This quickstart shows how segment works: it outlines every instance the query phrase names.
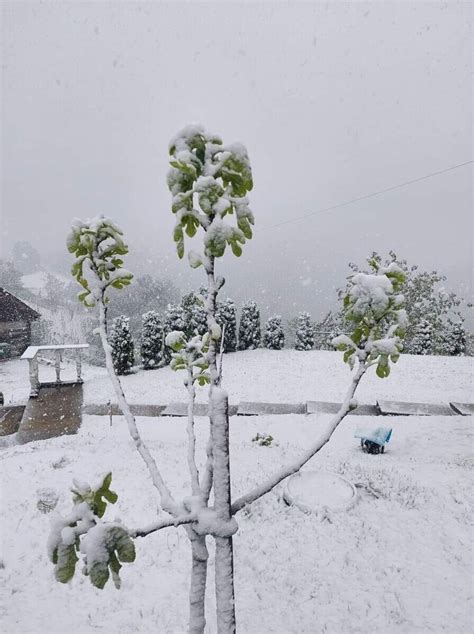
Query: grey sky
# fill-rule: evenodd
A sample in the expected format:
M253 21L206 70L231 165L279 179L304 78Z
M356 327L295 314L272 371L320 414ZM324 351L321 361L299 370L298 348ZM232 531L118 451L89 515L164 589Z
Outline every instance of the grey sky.
M188 272L186 262L178 262L170 236L173 222L166 182L168 139L187 122L200 122L227 142L241 141L248 147L255 183L250 202L256 216L255 237L239 260L227 256L222 265L228 280L227 292L238 300L251 296L267 308L289 314L303 308L318 316L333 299L333 288L343 282L349 260L360 261L373 250L393 250L414 262L446 272L452 288L466 295L471 278L472 212L472 169L468 166L376 198L269 230L271 225L472 159L471 47L471 4L452 2L347 3L98 3L3 3L2 221L1 254L8 257L11 243L25 238L46 254L61 250L71 219L104 213L115 218L125 229L136 268L151 268L159 275L177 276L178 285L200 284L201 271Z

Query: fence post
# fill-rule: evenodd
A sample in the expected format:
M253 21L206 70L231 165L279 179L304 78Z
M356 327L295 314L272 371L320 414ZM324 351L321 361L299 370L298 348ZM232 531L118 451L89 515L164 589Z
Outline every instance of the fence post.
M76 353L76 367L77 383L83 383L83 380L81 374L82 369L81 360L81 350L77 348Z
M30 397L37 397L38 395L40 384L39 380L39 376L38 361L36 356L32 357L34 358L29 359L29 368L30 388L31 386L30 393Z

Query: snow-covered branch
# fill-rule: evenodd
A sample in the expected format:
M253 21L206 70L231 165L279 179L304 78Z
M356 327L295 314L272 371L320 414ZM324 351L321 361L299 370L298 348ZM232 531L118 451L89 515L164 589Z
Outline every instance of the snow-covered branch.
M129 431L131 437L150 474L152 481L160 496L160 503L163 509L173 515L178 513L179 509L162 477L156 462L139 434L135 419L126 400L121 383L114 369L110 344L108 343L106 331L106 316L105 303L102 298L99 302L99 333L104 351L106 362L106 367L118 401L119 406L125 418Z
M193 514L186 514L180 516L165 518L152 523L142 528L130 529L128 530L128 534L132 537L144 537L150 534L165 528L176 527L183 525L187 525L196 522L197 517Z
M357 407L357 403L353 399L356 390L362 377L367 369L365 363L361 362L353 377L345 398L339 410L330 422L326 430L309 449L300 456L297 460L276 472L261 484L239 498L231 506L232 514L236 513L268 493L276 486L291 475L297 472L328 443L337 427L349 412Z
M135 445L149 472L153 483L159 494L162 508L173 515L179 514L179 509L161 475L156 462L139 434L135 419L126 400L121 384L114 367L111 348L107 335L107 292L110 287L119 289L130 283L132 275L123 268L122 256L128 254L128 248L122 238L122 232L112 221L101 216L101 217L83 222L75 220L67 242L69 251L76 256L76 261L73 265L72 272L84 290L78 297L86 306L99 305L99 333L106 360L106 367L120 407ZM86 262L90 268L88 272L83 269Z

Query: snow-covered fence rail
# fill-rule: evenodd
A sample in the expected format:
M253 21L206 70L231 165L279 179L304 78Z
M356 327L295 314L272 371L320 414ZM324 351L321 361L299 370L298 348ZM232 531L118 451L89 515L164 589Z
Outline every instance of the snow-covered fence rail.
M21 359L28 360L29 364L30 392L30 397L34 397L38 396L39 390L42 384L39 379L39 374L38 357L39 353L46 351L54 351L54 355L55 359L54 363L56 375L55 385L59 385L64 382L61 381L61 360L63 352L70 351L74 353L76 368L76 383L82 383L83 381L81 374L82 368L82 361L81 357L82 351L88 348L90 344L65 344L63 345L51 345L29 346L22 355Z

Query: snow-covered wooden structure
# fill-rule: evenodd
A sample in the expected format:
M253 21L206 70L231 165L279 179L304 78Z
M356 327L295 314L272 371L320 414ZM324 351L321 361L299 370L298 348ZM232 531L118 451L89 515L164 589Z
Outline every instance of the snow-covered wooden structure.
M0 287L0 344L8 344L4 347L9 350L9 356L19 356L31 344L31 323L40 318L40 314L29 306L24 302L4 289Z
M29 346L20 358L29 361L29 373L31 390L30 391L30 398L34 398L38 396L41 387L49 387L76 384L82 384L83 380L81 374L81 352L89 347L89 344L66 344L62 345L51 345ZM38 354L47 351L53 351L55 358L54 364L56 376L55 382L40 382L39 375ZM72 381L61 381L61 364L62 354L67 351L71 352L75 355L76 373L76 378Z

